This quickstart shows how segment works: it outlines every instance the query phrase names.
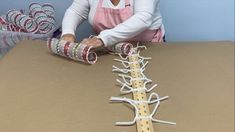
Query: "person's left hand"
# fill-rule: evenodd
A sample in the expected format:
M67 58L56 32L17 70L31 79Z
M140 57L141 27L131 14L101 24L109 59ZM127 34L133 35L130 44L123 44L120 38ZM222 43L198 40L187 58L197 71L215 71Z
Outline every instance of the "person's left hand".
M89 45L87 46L92 46L94 48L99 48L103 46L104 46L103 41L100 39L96 37L91 37L93 38L87 38L82 40L81 43L82 44Z

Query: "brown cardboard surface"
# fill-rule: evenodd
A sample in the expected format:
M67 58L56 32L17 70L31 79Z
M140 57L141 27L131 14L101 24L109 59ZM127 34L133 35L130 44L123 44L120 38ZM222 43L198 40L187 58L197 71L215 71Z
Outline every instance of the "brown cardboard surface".
M120 93L115 81L118 75L111 72L113 64L118 65L113 59L118 57L111 55L104 55L100 57L97 64L93 65L87 65L67 60L49 53L46 48L45 42L35 41L24 41L19 44L0 61L0 132L111 132L136 132L135 126L127 127L123 127L115 126L115 121L128 121L133 119L133 113L128 105L117 103L110 103L109 98L112 96L119 96ZM151 56L152 60L149 64L145 73L151 79L159 84L159 88L155 89L161 96L167 95L171 97L161 104L157 117L160 119L178 122L176 126L172 126L159 124L153 124L156 132L234 132L234 44L231 42L209 42L207 43L174 43L163 45L152 44L147 51L142 51L142 55L147 56Z

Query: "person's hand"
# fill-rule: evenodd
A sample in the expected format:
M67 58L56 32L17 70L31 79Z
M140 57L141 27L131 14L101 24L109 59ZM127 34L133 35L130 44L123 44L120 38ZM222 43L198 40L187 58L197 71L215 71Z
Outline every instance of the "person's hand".
M90 38L87 38L82 40L81 43L82 44L89 45L87 46L92 46L94 48L100 48L104 46L104 43L103 42L100 38L94 37Z
M76 40L74 35L70 34L66 34L62 36L61 39L69 42L74 43L75 41Z

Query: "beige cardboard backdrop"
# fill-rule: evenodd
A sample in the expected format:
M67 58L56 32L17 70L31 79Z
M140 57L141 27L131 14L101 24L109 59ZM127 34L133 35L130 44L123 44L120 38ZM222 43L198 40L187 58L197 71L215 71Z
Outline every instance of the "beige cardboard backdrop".
M19 44L8 54L0 61L0 132L111 132L136 132L135 126L127 127L121 127L115 126L115 121L128 121L133 119L133 112L128 105L111 103L108 99L112 96L120 96L119 87L117 87L115 81L117 74L111 73L112 65L119 65L112 60L118 57L111 55L104 55L100 57L97 64L93 65L86 65L78 63L50 54L46 48L45 42L37 41L24 41ZM234 44L231 42L213 42L209 43L174 43L163 45L152 44L147 51L142 52L143 55L152 57L152 61L149 64L145 73L151 79L160 85L155 91L162 96L168 95L170 98L161 104L157 118L177 122L176 126L158 124L154 124L155 132L234 132Z

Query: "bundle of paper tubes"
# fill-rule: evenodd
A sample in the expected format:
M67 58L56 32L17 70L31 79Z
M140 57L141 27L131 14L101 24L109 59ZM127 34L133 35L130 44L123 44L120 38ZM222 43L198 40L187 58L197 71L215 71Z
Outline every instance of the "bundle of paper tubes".
M97 53L92 50L92 46L88 46L81 43L73 43L58 39L54 38L50 38L47 42L47 46L50 51L56 54L64 57L69 58L73 60L83 62L89 64L95 64L97 60ZM106 49L111 53L121 54L124 55L128 55L133 47L134 46L130 43L119 43L115 45L107 48Z
M27 14L25 10L18 10L12 9L14 10L9 10L6 15L1 15L0 18L0 30L3 31L20 32L29 33L40 34L44 34L48 33L54 29L55 27L55 10L51 3L46 3L42 4L36 3L31 3L29 6L29 13Z

